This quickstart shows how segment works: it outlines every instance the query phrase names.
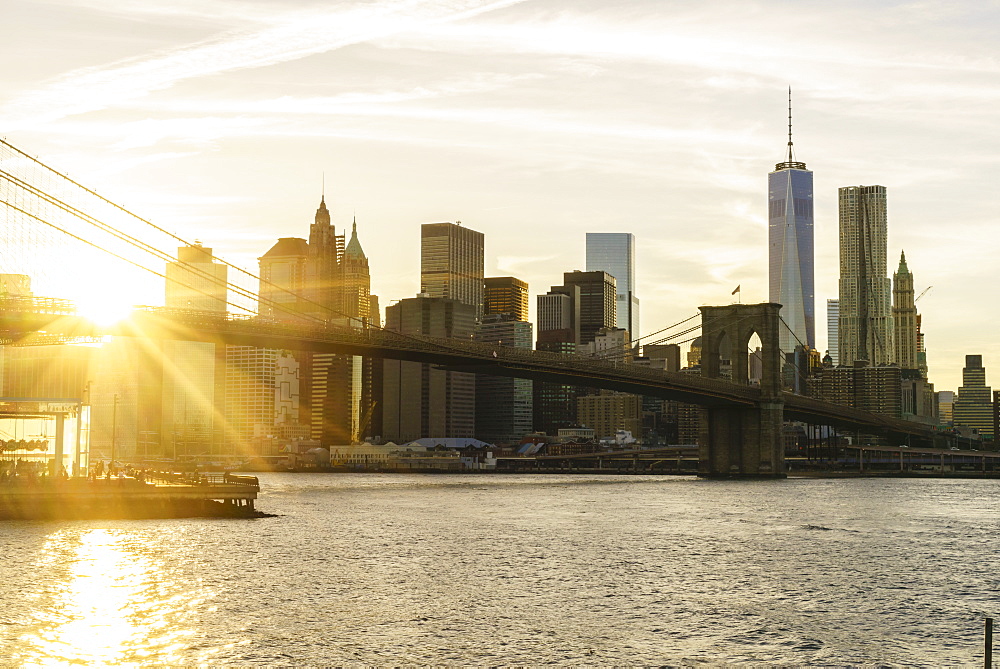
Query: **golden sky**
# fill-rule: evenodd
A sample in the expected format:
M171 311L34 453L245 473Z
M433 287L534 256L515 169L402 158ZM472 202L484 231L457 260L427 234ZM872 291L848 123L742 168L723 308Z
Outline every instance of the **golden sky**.
M534 296L561 282L561 272L584 268L585 231L629 231L638 237L637 282L644 334L694 314L700 304L727 304L739 283L744 303L767 300L766 177L785 152L787 86L794 89L796 154L815 174L817 339L825 349L825 300L837 296L837 187L884 184L889 198L889 267L904 249L918 291L935 286L920 302L932 379L939 389L958 388L965 353L982 353L993 385L1000 386L995 267L1000 253L997 219L1000 2L915 2L504 0L5 0L0 30L6 62L0 81L0 131L9 141L186 239L198 239L232 262L252 268L278 236L307 236L324 180L335 226L348 229L354 215L382 306L419 290L419 223L457 220L486 234L486 275L513 275L528 281ZM144 302L162 302L162 282L151 281Z

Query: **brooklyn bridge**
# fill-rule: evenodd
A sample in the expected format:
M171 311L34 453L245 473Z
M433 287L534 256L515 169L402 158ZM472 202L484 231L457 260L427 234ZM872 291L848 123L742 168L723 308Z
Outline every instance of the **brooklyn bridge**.
M447 369L614 390L702 406L699 435L700 472L706 476L780 477L786 474L782 428L785 421L800 421L878 437L888 443L947 448L949 436L929 425L821 401L786 391L781 378L785 355L779 348L779 330L783 325L778 304L737 304L701 307L702 365L699 373L661 371L634 364L626 357L594 358L394 332L334 313L306 318L239 285L227 282L226 291L243 298L242 313L214 313L141 306L113 325L99 325L81 315L70 300L12 295L0 296L0 343L13 346L56 344L94 340L109 335L351 355L428 363ZM0 143L0 198L6 212L8 247L2 261L30 274L37 266L59 264L49 247L71 240L73 248L162 276L148 258L160 262L171 257L154 243L139 239L142 230L152 230L162 239L189 244L4 142ZM751 382L749 374L749 343L754 335L760 339L761 377ZM10 243L17 235L25 240L20 249Z

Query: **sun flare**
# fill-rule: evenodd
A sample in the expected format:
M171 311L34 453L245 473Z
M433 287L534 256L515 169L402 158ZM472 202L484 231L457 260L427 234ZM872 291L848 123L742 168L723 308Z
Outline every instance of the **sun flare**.
M129 317L133 308L128 302L99 295L81 297L77 302L77 313L100 326L109 326L121 322Z

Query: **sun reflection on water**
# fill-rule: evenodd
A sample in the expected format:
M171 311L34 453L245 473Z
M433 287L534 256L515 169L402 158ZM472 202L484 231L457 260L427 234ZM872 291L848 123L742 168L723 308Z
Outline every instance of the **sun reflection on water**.
M211 596L200 588L171 573L162 562L144 553L141 540L121 532L105 529L59 532L49 537L37 568L49 571L38 600L34 624L19 639L19 661L42 665L103 665L129 663L190 664L194 658L188 651L189 641L195 633L196 617ZM208 658L200 655L196 660L204 663Z

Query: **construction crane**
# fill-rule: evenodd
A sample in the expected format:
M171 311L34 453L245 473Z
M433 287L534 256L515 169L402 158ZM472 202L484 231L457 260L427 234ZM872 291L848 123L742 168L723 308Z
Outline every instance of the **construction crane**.
M916 297L914 301L915 303L918 301L933 288L933 284L924 289L920 294L920 295Z

